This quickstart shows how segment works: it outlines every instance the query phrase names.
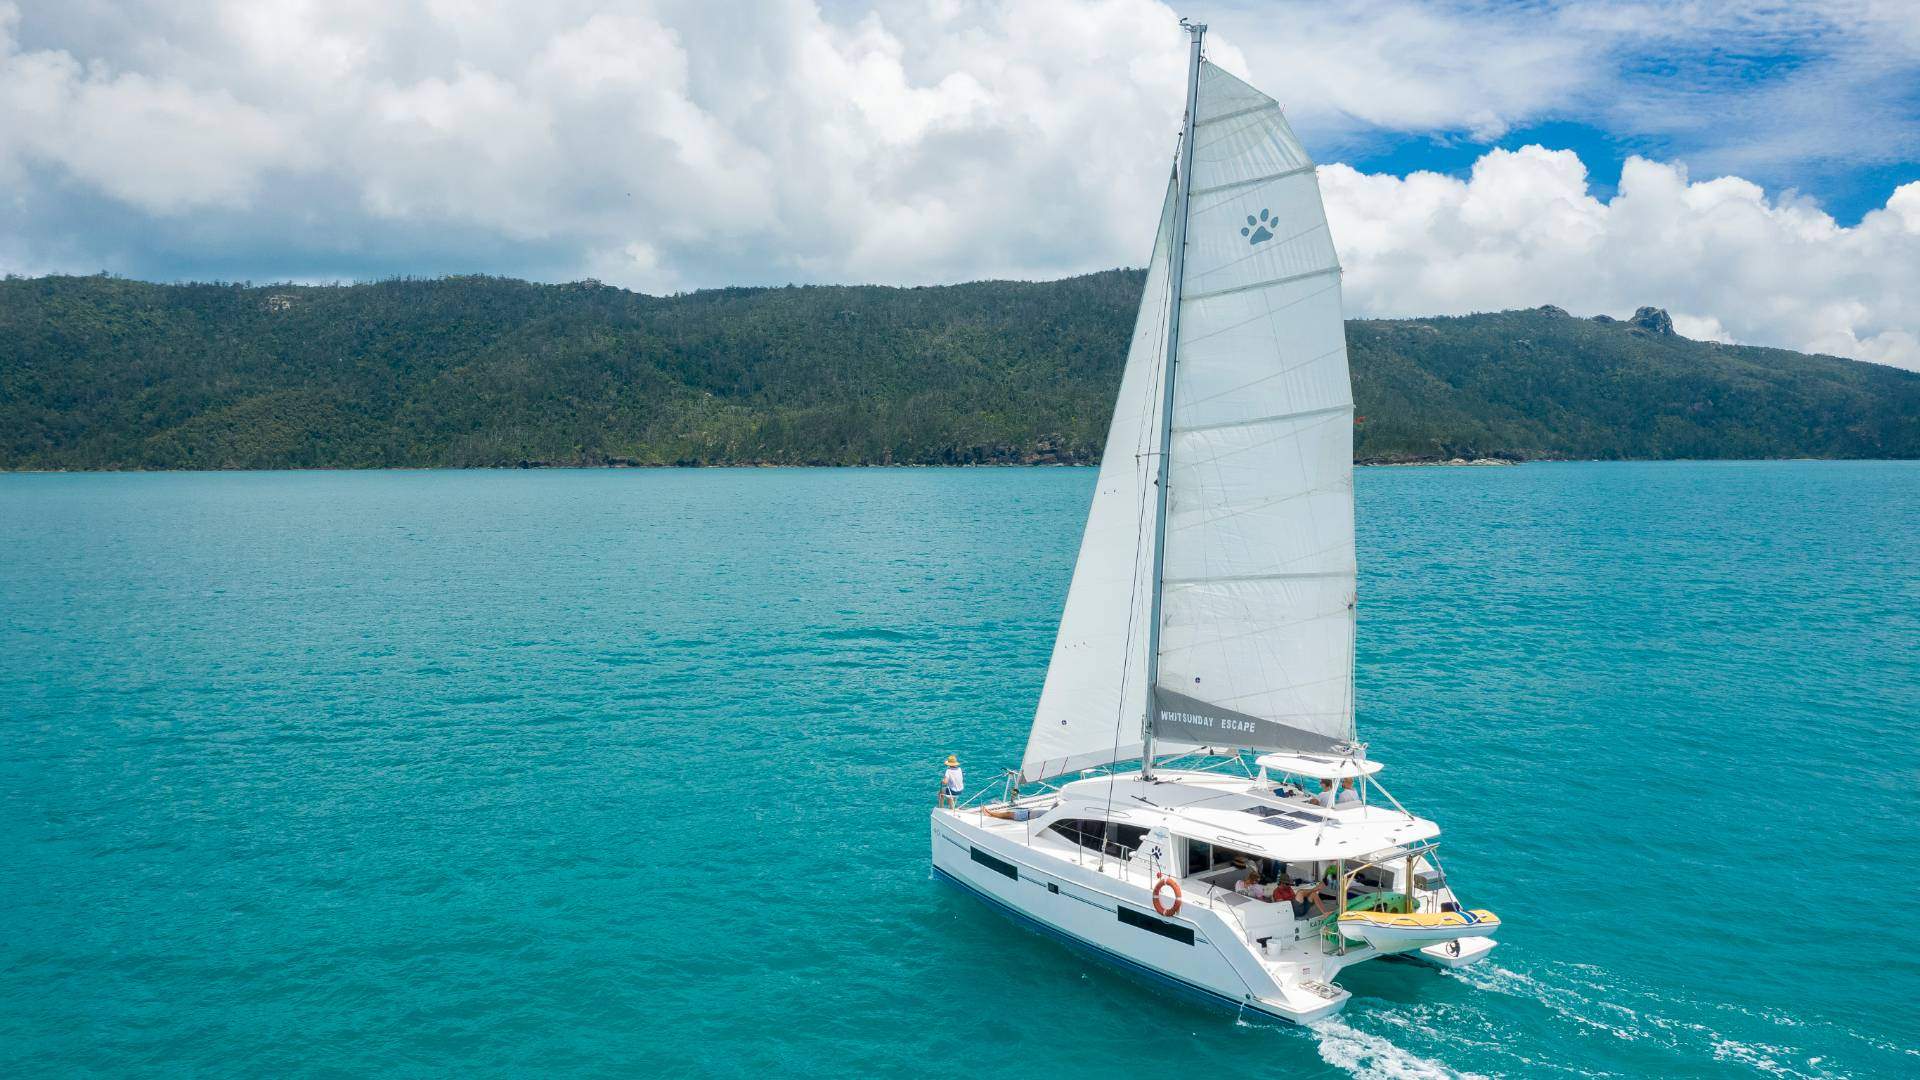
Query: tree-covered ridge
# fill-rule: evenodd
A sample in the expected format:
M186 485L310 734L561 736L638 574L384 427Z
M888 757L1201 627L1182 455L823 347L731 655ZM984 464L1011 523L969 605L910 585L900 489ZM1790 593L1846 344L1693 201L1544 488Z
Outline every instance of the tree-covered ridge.
M943 287L826 286L716 290L657 298L588 282L550 286L481 276L334 286L159 285L104 277L12 279L0 282L0 468L232 468L724 463L838 464L1090 461L1098 458L1142 280L1138 271L1110 271L1049 283L985 282ZM1779 350L1711 345L1674 336L1654 316L1628 323L1598 322L1546 309L1484 315L1349 323L1361 460L1473 457L1920 457L1920 376L1888 368Z

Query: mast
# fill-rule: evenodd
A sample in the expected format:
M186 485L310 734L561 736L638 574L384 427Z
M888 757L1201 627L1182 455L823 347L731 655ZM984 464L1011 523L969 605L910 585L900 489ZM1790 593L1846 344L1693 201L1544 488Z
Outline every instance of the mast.
M1148 629L1145 710L1142 732L1142 778L1152 777L1154 754L1154 724L1158 712L1157 699L1165 553L1170 448L1174 401L1191 174L1202 44L1207 25L1182 19L1180 24L1190 34L1190 61L1182 136L1180 142L1169 281L1171 293L1156 481L1155 543L1152 576L1151 610Z

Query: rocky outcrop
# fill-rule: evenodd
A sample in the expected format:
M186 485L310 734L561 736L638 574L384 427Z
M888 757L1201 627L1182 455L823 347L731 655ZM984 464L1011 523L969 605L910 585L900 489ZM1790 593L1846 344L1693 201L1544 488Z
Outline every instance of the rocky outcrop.
M1662 309L1646 306L1638 309L1629 321L1634 326L1659 336L1674 336L1675 333L1672 320L1668 313Z
M1637 309L1633 316L1623 322L1629 329L1657 336L1674 336L1675 332L1671 318L1665 310L1649 306L1644 306ZM1619 324L1624 321L1605 314L1591 316L1591 321L1601 324ZM1551 308L1555 312L1559 312L1558 308ZM1542 308L1543 312L1550 308Z

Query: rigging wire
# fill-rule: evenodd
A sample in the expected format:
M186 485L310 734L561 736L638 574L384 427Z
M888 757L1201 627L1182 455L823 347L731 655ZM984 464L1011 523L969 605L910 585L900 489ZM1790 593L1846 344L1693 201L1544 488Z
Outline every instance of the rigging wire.
M1148 497L1146 478L1146 463L1153 455L1148 425L1142 425L1137 435L1134 459L1138 495L1136 511L1135 547L1130 582L1128 613L1119 695L1116 705L1113 729L1114 738L1110 760L1117 759L1123 726L1126 719L1126 688L1130 677L1135 625L1139 607L1141 551ZM1163 275L1161 298L1163 302L1156 305L1158 316L1153 340L1158 343L1146 398L1147 408L1145 416L1154 417L1153 403L1159 400L1160 381L1164 375L1166 323L1171 304L1178 300L1171 295L1172 277L1170 270ZM1105 811L1106 819L1110 822L1117 774L1109 769ZM1180 145L1176 140L1175 161L1179 161ZM1101 866L1104 866L1105 846L1103 842ZM1171 247L1171 232L1167 242ZM1136 341L1140 327L1136 326Z

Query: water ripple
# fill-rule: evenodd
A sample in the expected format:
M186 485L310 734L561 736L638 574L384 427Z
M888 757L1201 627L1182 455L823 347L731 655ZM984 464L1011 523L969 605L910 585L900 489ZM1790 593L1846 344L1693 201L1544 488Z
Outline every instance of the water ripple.
M18 1074L317 1075L406 1072L831 1076L1040 1068L1065 1078L1216 1067L1313 1076L1913 1075L1920 966L1841 910L1920 880L1911 822L1920 816L1920 467L1892 462L1537 466L1500 470L1366 470L1361 476L1360 723L1397 796L1441 819L1452 875L1508 926L1493 965L1454 974L1380 963L1349 972L1350 1009L1310 1031L1259 1023L1162 994L1026 932L928 876L926 814L945 754L962 753L977 784L1019 757L1093 479L1084 469L0 476L0 1071Z

